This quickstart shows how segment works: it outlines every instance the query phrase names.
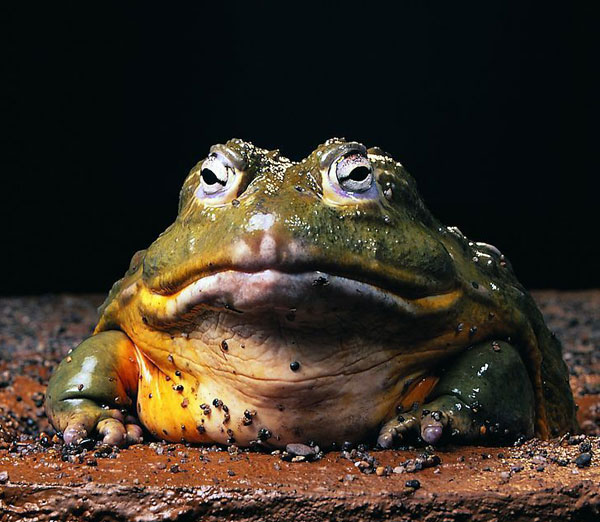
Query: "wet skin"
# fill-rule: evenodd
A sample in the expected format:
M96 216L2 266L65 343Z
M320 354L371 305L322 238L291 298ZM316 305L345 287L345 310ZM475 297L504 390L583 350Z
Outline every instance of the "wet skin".
M125 276L115 284L103 306L95 332L60 363L48 386L46 406L51 421L69 443L97 434L108 443L122 445L142 440L142 425L151 435L171 441L210 442L281 447L290 442L318 441L324 448L345 441L377 441L382 447L415 442L498 443L524 436L550 437L576 429L573 400L559 342L551 335L531 297L517 281L508 261L493 246L468 241L456 228L443 226L428 212L418 194L414 180L401 165L379 149L336 139L327 141L301 162L292 162L275 151L266 151L237 139L212 148L208 157L193 168L182 187L177 220L146 250L136 253Z

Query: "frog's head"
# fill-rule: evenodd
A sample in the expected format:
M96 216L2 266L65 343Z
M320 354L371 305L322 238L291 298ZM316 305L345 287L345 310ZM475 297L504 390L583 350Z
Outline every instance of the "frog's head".
M156 294L176 296L178 305L170 307L171 314L184 314L198 305L209 305L247 312L269 308L300 311L302 303L320 290L342 299L368 295L376 301L385 302L396 297L411 300L446 294L455 287L456 277L453 260L439 238L438 224L424 206L416 190L415 182L402 166L378 148L368 149L361 144L334 138L321 145L302 162L292 162L275 151L263 150L239 139L212 147L208 156L192 169L182 188L177 221L155 241L145 256L143 273L145 284Z

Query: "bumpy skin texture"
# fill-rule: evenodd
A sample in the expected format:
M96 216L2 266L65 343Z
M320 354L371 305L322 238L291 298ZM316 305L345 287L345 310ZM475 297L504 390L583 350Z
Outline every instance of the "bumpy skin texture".
M62 362L48 386L47 409L54 426L71 442L98 432L109 443L124 444L141 440L133 414L152 435L166 439L279 447L291 442L318 441L322 446L376 438L383 447L409 440L493 443L522 436L550 437L576 429L573 400L559 342L549 333L533 300L516 279L508 261L492 246L467 240L457 228L443 226L426 209L407 170L380 150L333 138L300 162L292 162L275 151L266 151L237 139L217 147L189 173L181 191L178 218L148 249L136 253L125 276L114 285L103 307L95 333Z

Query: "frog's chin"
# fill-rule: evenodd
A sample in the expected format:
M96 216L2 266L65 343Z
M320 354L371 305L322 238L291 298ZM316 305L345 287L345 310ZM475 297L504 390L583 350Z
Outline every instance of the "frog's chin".
M232 270L223 271L203 277L188 285L176 294L169 296L166 308L167 315L172 319L183 316L199 308L223 309L239 313L261 313L268 311L309 316L337 314L342 312L361 313L367 310L371 313L383 312L415 317L421 315L425 312L437 311L452 304L458 296L455 292L418 299L408 299L370 284L345 277L318 271L312 271L300 273L287 273L271 269L251 273Z

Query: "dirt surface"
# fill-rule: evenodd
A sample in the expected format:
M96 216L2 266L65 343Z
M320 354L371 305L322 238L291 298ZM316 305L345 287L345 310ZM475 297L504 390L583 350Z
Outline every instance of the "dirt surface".
M48 424L43 409L43 392L52 369L65 354L92 331L101 296L52 296L0 299L0 522L21 519L48 520L273 520L378 520L475 521L504 520L583 521L600 519L600 320L600 291L569 293L543 291L534 294L550 326L563 341L583 434L550 441L533 440L508 448L474 447L412 448L402 451L375 451L362 447L329 453L313 461L290 462L290 456L242 451L234 447L203 447L152 442L117 451L89 441L77 447L65 447Z

